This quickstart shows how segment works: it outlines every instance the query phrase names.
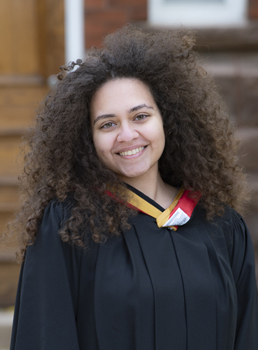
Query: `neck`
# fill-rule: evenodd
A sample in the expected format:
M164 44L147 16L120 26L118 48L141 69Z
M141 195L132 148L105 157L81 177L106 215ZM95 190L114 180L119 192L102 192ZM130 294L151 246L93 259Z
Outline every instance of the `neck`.
M140 177L134 178L121 178L122 181L132 186L143 193L150 198L159 204L164 208L167 208L172 202L177 193L177 189L165 183L162 179L158 170L155 172L149 173Z

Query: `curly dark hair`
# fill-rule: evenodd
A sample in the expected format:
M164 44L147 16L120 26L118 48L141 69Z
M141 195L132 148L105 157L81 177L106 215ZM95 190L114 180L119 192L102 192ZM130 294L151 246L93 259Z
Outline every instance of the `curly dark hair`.
M115 174L104 166L98 158L93 144L90 119L90 106L93 95L107 81L118 78L132 78L140 80L148 86L162 115L165 134L165 149L159 161L159 168L161 176L166 183L175 186L183 186L193 192L198 190L202 195L200 203L206 210L208 221L216 215L222 215L225 204L241 212L246 196L244 175L237 161L236 152L237 146L224 104L212 79L200 65L200 59L197 53L192 50L195 41L192 33L180 30L165 30L147 33L131 25L127 26L106 37L101 48L91 50L84 61L78 60L62 67L58 77L60 81L48 95L39 110L36 126L32 129L27 138L30 151L26 154L24 172L22 176L22 188L26 198L16 219L16 226L22 238L22 253L26 251L26 246L34 241L39 223L46 207L53 198L62 201L69 197L73 204L70 217L60 231L61 239L74 243L82 247L87 247L87 241L82 229L86 219L89 224L93 241L102 243L110 235L118 235L121 229L127 226L130 209L105 194L107 184L112 183L112 188L126 201L124 193L118 193L121 183Z

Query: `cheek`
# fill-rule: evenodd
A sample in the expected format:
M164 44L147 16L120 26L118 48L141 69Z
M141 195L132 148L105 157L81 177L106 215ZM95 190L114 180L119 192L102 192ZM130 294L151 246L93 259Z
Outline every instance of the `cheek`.
M160 149L158 150L162 149L162 152L165 146L165 136L163 126L162 124L157 124L159 125L156 125L149 130L148 135L152 135L150 136L155 145L155 148Z
M160 157L163 152L165 147L165 137L164 132L160 133L159 136L158 148L160 152ZM163 129L161 130L163 131Z
M93 135L93 141L95 148L96 152L98 156L102 161L105 160L105 159L110 151L111 146L110 144L110 140L103 135Z
M94 134L93 135L93 142L97 155L99 156L100 151L102 148L101 139Z

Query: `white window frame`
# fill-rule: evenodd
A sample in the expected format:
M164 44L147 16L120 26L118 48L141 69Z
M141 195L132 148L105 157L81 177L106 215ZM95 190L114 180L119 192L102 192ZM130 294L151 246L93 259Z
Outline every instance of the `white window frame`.
M151 25L166 26L179 26L202 27L225 26L244 26L247 22L247 14L248 0L224 0L220 2L214 2L208 1L205 3L204 1L188 2L184 0L173 1L165 0L148 0L148 20Z

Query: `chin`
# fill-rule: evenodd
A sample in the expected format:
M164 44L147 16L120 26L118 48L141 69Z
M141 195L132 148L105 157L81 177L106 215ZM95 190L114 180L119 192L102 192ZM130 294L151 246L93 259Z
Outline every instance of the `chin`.
M147 173L149 171L147 170L136 171L128 170L130 171L126 171L118 173L118 175L122 177L123 178L131 178L131 179L140 177Z

